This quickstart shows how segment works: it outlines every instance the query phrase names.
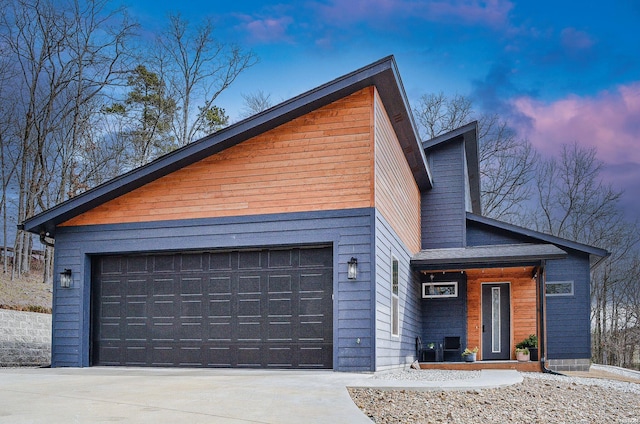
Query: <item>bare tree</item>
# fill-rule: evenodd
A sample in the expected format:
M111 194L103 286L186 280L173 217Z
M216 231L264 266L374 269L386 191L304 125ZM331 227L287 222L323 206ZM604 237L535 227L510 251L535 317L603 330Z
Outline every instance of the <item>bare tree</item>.
M186 145L205 133L211 126L210 116L214 115L219 116L219 109L215 109L215 102L219 95L230 86L243 71L258 62L254 52L242 50L239 46L222 43L214 37L214 28L212 22L206 18L199 26L194 26L177 14L171 14L168 18L168 26L158 39L158 52L156 56L156 71L169 85L169 94L176 102L178 108L173 124L173 130L178 146Z
M108 0L88 0L84 2L41 0L35 1L7 0L0 14L0 40L11 60L15 77L11 79L15 116L13 133L19 147L19 160L17 170L19 193L17 217L19 222L67 197L70 178L75 172L71 154L81 139L84 116L82 106L97 96L119 76L119 66L126 50L124 46L134 26L129 24L122 9L112 9ZM32 242L30 234L19 231L16 238L14 272L18 274L29 271Z
M243 102L243 108L241 116L242 118L246 118L261 112L268 109L273 106L273 104L270 98L270 94L267 94L261 90L255 91L257 92L246 94L242 94Z
M516 223L520 221L531 193L530 183L533 176L533 166L536 160L536 154L531 145L527 140L516 137L516 133L507 124L496 115L483 115L478 118L479 126L479 161L481 177L481 196L483 215ZM476 118L470 100L460 94L448 99L443 93L422 95L418 105L414 111L422 136L428 138L432 138L457 128Z

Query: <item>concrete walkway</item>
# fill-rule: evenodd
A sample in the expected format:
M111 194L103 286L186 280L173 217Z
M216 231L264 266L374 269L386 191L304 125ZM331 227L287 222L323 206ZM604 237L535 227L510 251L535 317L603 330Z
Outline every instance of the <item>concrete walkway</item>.
M408 388L413 390L466 389L496 387L521 381L522 377L515 371L482 371L479 379L443 382L402 382L373 379L371 374L340 373L329 371L281 371L250 370L105 368L98 367L78 369L0 369L0 423L63 423L120 422L151 423L155 424L183 422L196 423L332 423L372 423L351 401L346 387L376 387L390 389Z

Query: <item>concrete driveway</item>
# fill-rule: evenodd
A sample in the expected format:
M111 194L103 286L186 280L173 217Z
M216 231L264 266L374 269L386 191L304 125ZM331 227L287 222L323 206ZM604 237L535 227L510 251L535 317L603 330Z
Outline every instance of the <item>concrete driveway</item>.
M339 423L372 423L354 404L345 387L370 379L371 375L318 371L175 369L106 368L104 367L76 369L0 369L0 423L85 423L94 422L161 423Z

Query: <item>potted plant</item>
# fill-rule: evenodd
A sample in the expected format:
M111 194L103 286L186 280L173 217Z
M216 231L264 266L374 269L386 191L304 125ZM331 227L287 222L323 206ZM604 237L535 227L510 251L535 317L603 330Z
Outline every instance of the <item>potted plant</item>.
M476 356L478 351L478 347L477 346L471 349L467 347L462 353L462 356L465 362L475 362L476 360Z
M525 339L517 344L516 343L516 348L528 348L530 354L530 358L533 362L538 360L538 340L536 334L532 334Z
M516 351L516 359L520 362L528 362L530 359L530 352L528 348L526 347L519 348L517 347L515 351Z

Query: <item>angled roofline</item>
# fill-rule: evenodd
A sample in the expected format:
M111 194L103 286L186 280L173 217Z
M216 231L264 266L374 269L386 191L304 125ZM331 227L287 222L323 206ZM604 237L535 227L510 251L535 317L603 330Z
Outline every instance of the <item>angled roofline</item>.
M167 154L147 164L119 176L36 215L24 221L19 227L24 230L54 238L56 226L99 205L111 200L182 168L215 154L367 87L375 86L386 109L418 186L422 190L432 188L431 175L394 57L389 56L299 95Z
M610 254L607 250L562 238L533 230L528 229L493 219L471 213L466 213L467 221L469 221L482 224L528 237L564 248L585 253L590 256L591 268L594 269L603 260L607 258Z
M428 140L422 142L423 149L427 151L452 141L461 139L464 141L467 164L471 198L472 206L472 210L477 214L482 214L481 203L480 176L479 155L479 150L478 121L473 121L453 130Z

